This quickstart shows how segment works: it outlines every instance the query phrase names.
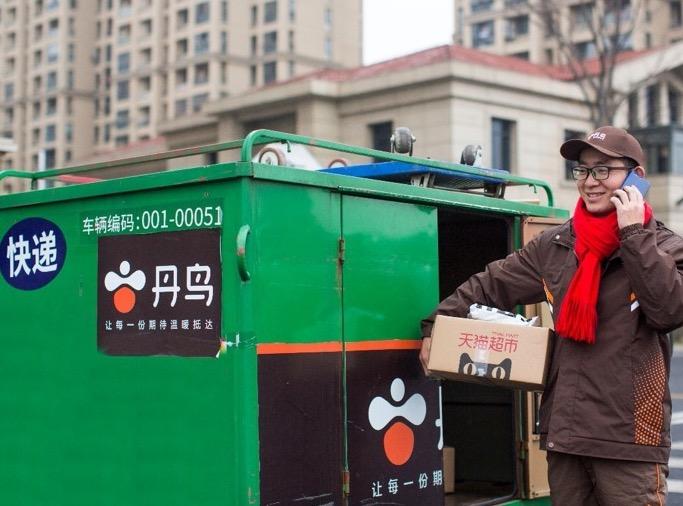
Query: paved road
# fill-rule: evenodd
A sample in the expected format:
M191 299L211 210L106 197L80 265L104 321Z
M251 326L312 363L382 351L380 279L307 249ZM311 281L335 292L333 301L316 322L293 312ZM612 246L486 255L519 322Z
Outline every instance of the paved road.
M670 506L683 506L683 346L678 345L675 350L672 362L670 384L673 402L672 429L672 449L671 456L669 461L670 473L668 481L669 493L669 499L667 503Z

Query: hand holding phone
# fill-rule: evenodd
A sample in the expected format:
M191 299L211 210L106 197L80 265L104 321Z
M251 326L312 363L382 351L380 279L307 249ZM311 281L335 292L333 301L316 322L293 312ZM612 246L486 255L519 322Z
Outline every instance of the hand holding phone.
M645 197L651 185L647 180L639 176L635 171L631 171L627 177L624 181L621 187L622 189L626 186L635 186L639 190L641 194Z

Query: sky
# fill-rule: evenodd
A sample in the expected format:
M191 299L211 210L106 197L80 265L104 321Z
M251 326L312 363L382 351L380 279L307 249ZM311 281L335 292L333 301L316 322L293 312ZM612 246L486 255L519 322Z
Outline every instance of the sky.
M440 45L452 43L452 37L454 21L452 0L363 0L363 46L363 64L370 64Z

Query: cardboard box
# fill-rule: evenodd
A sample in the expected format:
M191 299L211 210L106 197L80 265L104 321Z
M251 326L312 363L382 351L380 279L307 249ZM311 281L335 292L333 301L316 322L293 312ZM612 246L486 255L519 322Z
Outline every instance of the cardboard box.
M444 446L443 449L443 477L444 493L453 493L455 489L455 452L454 447Z
M448 379L530 390L543 390L550 356L550 329L543 327L531 327L443 316L438 314L433 327L431 349L427 366L431 375Z

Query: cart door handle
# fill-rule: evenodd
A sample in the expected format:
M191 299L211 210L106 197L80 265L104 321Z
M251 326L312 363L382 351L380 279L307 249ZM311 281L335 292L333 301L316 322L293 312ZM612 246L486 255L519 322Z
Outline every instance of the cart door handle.
M236 240L236 256L238 272L242 281L246 282L250 280L251 276L247 268L247 255L246 244L248 236L250 232L250 225L244 225L239 228Z

